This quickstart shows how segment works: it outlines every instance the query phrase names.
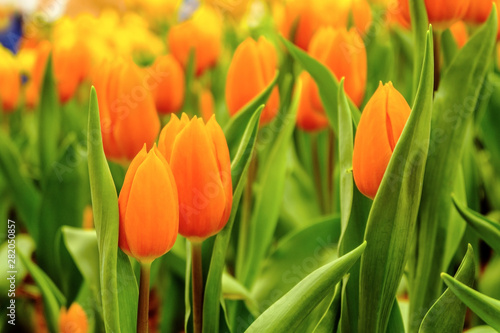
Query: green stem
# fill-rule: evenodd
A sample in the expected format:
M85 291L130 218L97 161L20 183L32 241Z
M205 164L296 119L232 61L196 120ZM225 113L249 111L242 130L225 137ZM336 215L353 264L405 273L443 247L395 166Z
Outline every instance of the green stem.
M314 132L311 139L312 157L312 161L314 181L316 189L318 200L322 215L326 212L325 202L325 198L324 198L322 185L321 178L321 174L320 161L318 145L318 135Z
M193 317L194 333L202 333L203 308L203 285L202 262L202 242L191 242L192 262L192 285L193 307Z
M333 131L330 127L328 130L328 154L327 169L328 175L327 173L328 189L328 202L326 203L327 213L330 214L333 212L334 202L334 170L335 166L334 162L335 156L335 141Z
M149 295L150 273L151 263L149 262L147 263L141 263L140 285L139 296L138 314L137 325L137 333L148 333L149 307Z

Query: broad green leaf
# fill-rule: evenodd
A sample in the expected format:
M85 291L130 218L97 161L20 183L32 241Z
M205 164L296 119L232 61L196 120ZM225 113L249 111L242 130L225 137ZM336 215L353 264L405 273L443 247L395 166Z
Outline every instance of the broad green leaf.
M270 307L253 322L246 332L257 332L262 333L271 332L275 333L286 332L294 332L297 327L302 323L313 310L324 298L333 293L336 285L344 275L348 272L350 268L359 258L365 249L367 243L364 243L356 249L342 257L316 270L301 281L291 290Z
M410 0L409 5L412 29L414 46L413 83L413 96L416 96L418 86L421 81L421 69L425 57L426 39L426 33L429 24L427 15L426 6L424 0Z
M242 138L241 134L245 131L250 120L258 108L266 103L270 96L279 76L278 71L270 84L260 94L247 104L235 115L231 117L224 129L225 136L228 143L231 159L233 160L237 151L236 151L240 146Z
M447 289L428 311L423 320L418 333L451 332L449 333L458 332L456 333L462 332L464 324L466 310L466 306L460 300L451 290ZM456 280L461 282L468 286L472 286L474 284L475 276L475 266L473 249L469 243L467 252L455 276Z
M255 205L249 226L248 241L246 250L243 259L238 253L238 259L244 260L244 265L240 266L241 270L236 269L236 276L247 288L251 287L260 268L261 263L272 241L278 220L282 200L284 192L284 184L286 176L286 166L288 150L295 126L295 122L300 95L298 93L294 98L289 112L286 116L286 120L282 129L274 144L274 145L263 167L259 183L260 187L258 192L255 196ZM300 91L300 81L295 88Z
M317 84L322 102L331 126L336 134L339 129L338 118L338 93L339 85L338 81L328 68L289 41L282 37L281 39L290 53L303 67L311 76ZM349 104L352 115L352 119L356 127L359 121L361 113L349 98Z
M50 278L45 274L46 273L30 260L24 256L23 252L18 252L21 261L28 271L39 288L42 295L46 320L48 328L51 333L55 333L59 332L58 323L59 314L61 306L65 305L66 301L63 295Z
M35 244L32 238L29 235L20 233L16 235L15 242L15 249L16 253L15 262L15 269L10 269L9 265L13 263L7 260L10 259L8 255L12 255L12 252L9 253L9 244L7 239L0 247L0 258L3 258L3 261L0 265L0 292L2 297L7 297L9 286L10 288L10 281L6 279L10 276L9 271L16 271L16 286L19 286L27 274L28 272L26 268L21 261L18 252L22 252L25 258L30 258L35 248Z
M100 308L101 301L99 295L99 286L100 282L99 277L99 257L97 237L95 230L85 230L68 226L64 226L62 229L63 240L65 245L79 270L96 298Z
M237 140L240 144L232 160L231 167L233 190L233 205L230 217L228 222L222 231L216 236L205 289L204 300L204 309L203 332L218 332L220 312L219 306L221 290L221 282L225 261L226 253L231 235L241 196L246 183L248 169L253 153L255 147L260 117L263 107L261 106L254 110L252 117L249 120L241 137L241 140Z
M56 89L56 84L53 71L53 67L52 56L49 56L45 70L42 86L40 93L39 122L39 145L40 167L43 174L47 173L57 159L58 151L58 144L59 140L61 116L59 108L58 97Z
M451 291L475 313L490 326L500 332L500 301L484 295L471 288L445 273L442 273L441 276L444 281Z
M38 238L39 225L38 220L40 211L41 200L41 196L34 184L32 180L27 177L25 169L22 164L20 155L17 147L7 135L0 129L0 169L9 188L17 212L22 220L18 222L23 222L29 233L34 239Z
M397 299L395 299L393 303L393 305L389 319L386 332L389 333L404 333L405 331L404 321L403 320L401 311Z
M416 291L410 298L410 322L412 326L409 332L416 332L425 313L441 293L442 282L439 276L443 266L445 239L450 220L451 204L449 197L458 175L457 165L460 164L467 130L478 101L480 92L488 70L496 39L497 27L497 17L494 11L485 24L471 37L469 41L459 52L444 72L438 90L435 94L429 154L425 172L424 184L418 220L415 244L415 261L410 267L410 290Z
M88 151L88 158L93 214L98 242L100 269L100 287L103 311L103 317L107 331L116 332L127 331L132 327L136 327L136 320L138 296L137 283L128 257L118 249L118 235L119 219L117 193L115 187L103 149L97 96L94 88L92 88L90 98L87 145Z
M432 29L427 34L427 44L420 84L410 116L404 129L398 141L374 201L367 223L365 238L368 244L367 249L361 259L360 277L359 332L385 332L398 287L401 280L409 253L411 239L416 223L429 144L432 110L433 82L433 62Z
M472 328L468 330L467 329L467 333L497 333L498 331L488 326L477 326Z
M458 51L458 47L455 39L450 29L446 29L441 35L441 44L444 63L446 66L452 63L453 59L456 55Z
M482 293L488 296L492 297L496 299L500 299L500 279L498 278L500 275L500 255L497 255L490 259L486 267L482 272L481 277L477 286L477 290Z
M328 263L335 258L335 247L340 236L340 221L338 217L327 217L319 221L296 231L281 239L276 248L264 262L262 269L251 291L252 294L259 303L261 312L265 310L314 270Z
M478 213L468 208L457 200L455 196L451 197L456 208L459 213L463 218L480 236L494 251L500 254L500 223L492 221Z
M69 142L63 152L46 172L46 177L44 183L39 222L43 226L42 231L36 240L37 246L36 253L37 263L49 276L53 281L61 287L63 282L67 277L67 272L61 272L58 262L55 258L60 255L56 251L57 244L56 239L56 234L62 225L81 226L83 221L83 212L88 200L86 188L88 183L85 153L82 148L74 140L77 138L73 137Z
M232 276L225 272L222 277L222 293L224 298L234 300L242 300L246 302L247 307L254 316L258 316L260 314L259 309L257 303L248 290L242 285Z

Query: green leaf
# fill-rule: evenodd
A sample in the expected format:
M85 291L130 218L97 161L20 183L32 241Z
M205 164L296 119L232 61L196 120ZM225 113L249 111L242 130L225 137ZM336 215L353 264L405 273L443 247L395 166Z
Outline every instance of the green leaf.
M45 316L50 333L55 333L59 332L58 323L59 314L61 306L65 305L66 301L62 293L58 289L52 281L45 273L45 272L27 258L26 258L22 252L18 252L21 261L28 271L39 288L42 296L44 306Z
M28 178L22 164L20 154L18 149L9 137L4 132L0 130L0 170L10 190L16 210L30 234L34 239L38 239L38 233L39 225L38 220L40 211L41 200L41 196L34 184L32 180Z
M460 300L451 290L447 289L428 311L423 320L418 333L449 332L462 332L464 324L466 310L466 306ZM467 252L455 276L456 280L461 282L468 286L472 286L475 279L475 264L472 246L469 243Z
M15 258L15 271L17 271L16 276L16 285L19 286L26 276L28 272L26 268L22 263L19 257L19 252L23 253L24 257L30 258L35 248L35 244L32 238L29 235L20 233L16 235L15 242L16 257ZM7 267L11 262L8 261L9 249L8 239L0 246L0 258L4 258L4 262L1 263L0 280L0 289L1 297L7 297L9 286L10 288L10 282L6 279L11 275L7 272L12 271Z
M368 244L367 249L361 260L360 279L359 332L385 332L398 287L405 267L409 252L411 239L417 218L428 151L431 123L433 87L433 60L432 31L428 31L427 36L427 44L419 89L408 121L398 141L374 201L367 223L365 238Z
M128 257L118 249L118 238L119 218L117 194L110 170L103 149L98 104L96 92L92 87L90 98L87 147L93 214L98 242L100 269L100 287L103 311L103 317L107 331L118 332L127 332L132 327L136 327L136 321L138 297L137 283Z
M409 2L410 13L413 37L414 47L413 84L413 96L416 96L418 84L421 80L421 70L425 55L426 41L426 34L429 25L426 8L424 0L413 0Z
M253 116L256 110L267 102L279 77L278 71L270 84L260 94L247 104L235 115L231 117L224 129L225 136L228 143L231 159L234 160L235 155L240 145L242 138L241 133L244 133L250 120Z
M101 308L101 302L99 294L99 275L99 257L97 237L95 230L85 230L68 226L64 226L62 229L63 241L77 267L84 278L95 297L99 308Z
M203 327L203 332L218 332L220 309L219 305L221 290L221 282L227 250L241 196L246 183L248 168L254 151L259 125L259 121L263 106L259 106L253 113L247 124L240 141L236 139L240 144L231 163L231 173L233 188L233 205L230 217L228 222L222 231L216 236L205 289L203 309L204 314Z
M49 56L45 70L40 97L39 122L39 145L40 167L43 175L51 168L53 163L57 160L60 129L61 116L59 108L57 91L53 71L52 56Z
M389 319L387 327L387 333L404 333L405 331L405 327L398 301L395 299L393 303L393 305Z
M260 310L265 310L314 270L330 262L335 258L335 247L340 236L340 221L338 217L327 217L315 223L308 222L311 225L295 231L280 240L277 247L264 262L260 273L251 291L255 299L259 302Z
M340 280L348 271L353 264L357 261L365 249L367 243L364 243L356 249L342 257L316 270L301 281L291 290L265 311L262 315L258 317L246 331L263 333L270 332L276 333L285 332L294 332L297 327L302 323L318 304L320 304L324 298L333 293L336 285Z
M261 176L259 180L260 190L256 195L255 205L249 226L248 243L243 259L240 252L238 259L244 260L244 265L240 270L236 269L236 276L247 288L251 287L260 268L260 265L268 250L277 224L282 200L284 192L284 184L286 176L286 169L288 149L295 126L295 120L297 112L300 94L297 94L294 99L284 125L272 148L272 149L263 167ZM300 89L300 83L298 83L297 91Z
M472 328L468 330L467 329L467 333L497 333L498 331L488 326L477 326Z
M318 86L321 99L331 126L335 133L339 133L338 114L338 93L339 85L338 81L328 68L286 39L282 37L280 38L290 53L304 68L311 76ZM359 121L361 113L349 98L349 104L352 115L352 119L356 127Z
M451 291L475 313L490 326L500 332L500 301L489 297L478 292L445 273L442 273L441 276L444 281Z
M429 154L425 172L424 184L418 220L415 247L418 251L415 255L415 261L410 267L410 290L416 291L410 298L410 314L411 332L417 331L423 316L441 293L442 282L439 276L443 266L445 239L450 220L451 204L449 197L457 178L458 165L460 165L468 126L473 119L472 115L477 104L482 86L487 73L496 41L497 25L497 17L494 11L488 20L459 52L443 74L438 90L435 94Z
M454 195L452 195L453 203L459 213L463 218L480 236L494 251L500 254L500 224L491 220L472 210L468 208L463 204L458 201Z

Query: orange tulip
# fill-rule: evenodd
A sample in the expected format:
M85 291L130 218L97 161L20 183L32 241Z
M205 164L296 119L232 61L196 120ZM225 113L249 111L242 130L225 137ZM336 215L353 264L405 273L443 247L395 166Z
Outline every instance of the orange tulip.
M146 143L148 148L152 146L159 132L160 124L151 92L151 78L146 76L145 72L131 61L116 61L113 63L105 61L97 71L94 83L98 97L104 150L108 158L119 162L132 160Z
M497 8L497 14L500 20L500 13L499 9L500 5L500 0L470 0L470 4L464 17L464 21L472 23L479 24L485 22L491 12L493 3L495 3ZM500 26L498 26L497 40L500 40Z
M425 0L425 1L429 22L439 29L445 29L452 25L455 22L463 18L469 6L469 2L477 0L443 0L439 1L433 0ZM399 0L399 5L405 17L406 21L410 22L411 20L408 0Z
M39 98L43 77L44 76L48 58L52 47L49 41L43 41L39 43L36 49L37 54L35 63L33 68L32 68L30 77L28 83L26 87L26 105L31 109L36 108L39 102Z
M361 193L373 199L377 192L393 152L406 123L411 111L409 105L401 94L393 87L392 82L385 85L380 84L377 90L367 104L362 114L357 130L354 144L353 159L353 175L356 184Z
M302 82L302 86L300 99L297 116L297 126L302 129L306 131L316 131L324 129L328 126L328 120L323 109L316 109L311 101L310 86L316 84L307 72L303 72L300 76Z
M204 121L208 122L214 114L215 112L215 104L213 96L210 90L206 89L203 89L200 95L199 100L199 104L200 112Z
M309 54L329 68L338 80L345 76L345 90L347 94L358 107L362 104L366 88L367 74L367 59L366 50L363 42L356 30L352 29L348 31L345 28L336 30L330 27L319 29L311 41L309 48ZM317 85L310 85L313 105L318 109L322 109L322 106Z
M194 117L190 120L184 113L180 120L174 113L169 122L162 130L159 141L159 149L163 154L170 165L176 182L179 196L179 233L195 242L201 241L219 232L226 224L230 215L232 203L232 186L229 153L227 143L221 128L213 117L205 124L201 118Z
M160 78L153 88L153 94L158 112L165 114L179 111L182 106L184 100L185 86L185 82L184 73L181 66L172 55L167 55L158 57L152 67L152 70L158 74Z
M88 321L86 313L78 303L72 303L68 311L63 307L60 312L59 319L59 329L60 333L88 333Z
M226 85L226 99L229 113L234 116L238 111L265 89L271 82L276 73L277 61L277 55L274 46L265 38L261 36L257 42L249 37L239 45L235 52L228 71ZM261 117L260 124L267 124L274 118L278 111L280 98L277 87L275 87L272 92Z
M337 28L347 27L350 15L352 15L354 25L360 33L365 33L371 24L372 16L370 5L366 0L346 0L342 1L332 0L319 0L307 1L293 0L287 2L283 8L279 5L275 5L274 10L274 15L281 33L288 38L292 40L296 45L305 50L307 49L313 36L320 27L329 26Z
M451 26L450 29L459 48L462 48L466 43L468 39L468 33L467 28L464 22L462 21L458 21Z
M185 69L187 66L191 50L194 50L196 66L195 66L197 75L201 75L207 69L213 67L216 63L220 53L222 41L222 22L217 12L209 7L203 5L190 19L172 27L169 31L168 38L168 44L173 55L182 65Z
M119 246L127 254L135 258L142 263L148 263L168 252L173 246L177 237L179 225L179 215L178 196L175 181L170 167L163 156L155 145L148 153L145 145L132 161L127 172L118 200L120 217L119 230Z
M15 111L18 104L21 85L21 76L16 64L13 54L8 49L4 49L0 46L0 99L3 112L8 113Z

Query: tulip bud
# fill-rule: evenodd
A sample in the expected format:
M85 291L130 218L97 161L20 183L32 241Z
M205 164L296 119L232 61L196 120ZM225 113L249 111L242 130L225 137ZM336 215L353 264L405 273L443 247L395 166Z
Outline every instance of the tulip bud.
M459 21L455 23L450 27L450 30L456 42L458 47L461 48L465 45L468 39L468 35L467 28L464 22L463 21Z
M88 333L88 321L86 313L78 303L72 303L68 311L63 307L60 312L59 319L59 333Z
M314 36L309 47L309 54L329 68L338 80L345 76L345 92L358 107L362 104L365 92L367 79L367 58L365 46L361 38L355 29L347 31L345 28L336 30L328 27L326 28L321 28ZM311 84L312 103L318 109L323 109L317 86Z
M159 113L167 114L179 111L181 108L184 100L185 82L184 73L181 66L172 55L165 55L157 58L151 69L158 77L152 84L153 86L153 93L157 109Z
M470 3L466 12L464 16L464 21L477 24L480 24L485 22L490 14L494 3L496 4L497 10L497 14L500 20L500 10L499 8L500 4L500 0L470 0ZM497 36L497 40L500 40L500 26L499 24Z
M470 0L442 0L438 1L434 0L425 0L425 4L429 21L429 22L439 29L445 29L451 26L455 22L463 18L469 6ZM406 21L411 22L409 6L409 0L398 0L400 9L401 9L405 17Z
M383 86L381 82L379 87L367 104L362 114L357 130L354 144L353 159L353 175L356 184L361 193L373 199L377 192L398 140L403 130L411 111L409 105L401 94L394 87L390 82Z
M297 119L297 126L305 131L318 131L324 129L328 126L328 120L323 109L316 109L311 101L310 94L311 85L315 85L315 83L307 72L301 72L300 78L302 82L302 86L300 94L300 100L298 108Z
M250 37L239 45L234 54L228 71L226 85L226 98L229 114L234 115L259 94L269 85L275 76L277 64L277 55L274 46L265 38L261 36L257 42ZM278 111L279 105L279 91L275 86L264 109L260 120L261 124L267 124L274 118Z
M232 186L229 153L227 143L221 128L213 117L205 124L201 118L194 117L190 120L184 113L180 120L174 113L169 122L162 130L159 141L159 149L170 164L177 186L179 198L179 233L195 242L201 241L219 232L226 224L230 215L232 204Z
M129 166L118 200L120 217L119 230L119 247L127 254L135 258L142 263L148 263L168 252L173 246L176 240L179 226L179 215L178 196L175 181L170 167L163 156L155 145L148 153L145 144L143 149L138 153Z
M160 128L160 124L148 82L151 78L146 77L145 72L131 61L115 61L114 63L108 62L103 63L97 71L94 83L98 97L100 113L101 128L104 150L107 158L119 162L132 160L146 142L147 147L152 147Z
M42 83L49 55L52 47L49 41L43 41L36 47L36 58L34 66L31 70L31 74L26 88L26 105L31 109L35 108L39 102L39 97Z
M168 44L173 55L182 65L186 69L192 48L195 54L196 70L197 75L201 75L205 70L215 65L220 53L222 41L222 23L218 14L208 6L203 6L195 12L192 18L172 27L169 31L168 38Z
M70 35L55 41L53 45L53 54L54 74L58 90L60 103L66 103L73 97L78 87L89 74L90 66L89 60L90 56L89 52L84 42L79 40L75 37Z
M0 101L3 112L9 113L15 111L18 104L21 85L21 77L15 61L14 56L10 51L0 46Z
M210 90L206 89L203 89L199 97L199 104L200 112L204 121L207 122L211 119L215 112L215 104L213 96Z

